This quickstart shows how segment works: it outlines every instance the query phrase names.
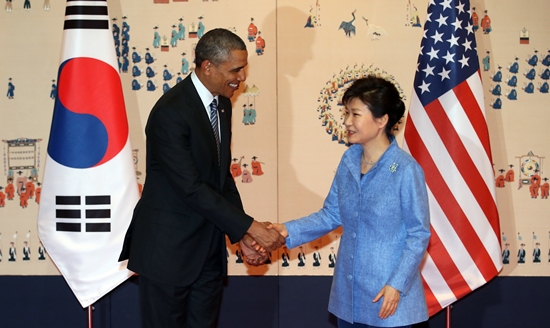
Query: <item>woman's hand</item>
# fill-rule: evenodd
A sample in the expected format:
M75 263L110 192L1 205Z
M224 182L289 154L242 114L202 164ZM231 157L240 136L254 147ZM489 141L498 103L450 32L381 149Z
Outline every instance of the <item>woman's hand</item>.
M271 223L267 225L268 230L269 229L273 229L275 230L284 237L288 237L288 232L284 224L276 223Z
M400 298L400 292L396 289L386 284L380 291L377 296L373 299L372 303L378 302L383 296L383 302L379 314L380 319L385 319L389 316L393 315L397 308Z

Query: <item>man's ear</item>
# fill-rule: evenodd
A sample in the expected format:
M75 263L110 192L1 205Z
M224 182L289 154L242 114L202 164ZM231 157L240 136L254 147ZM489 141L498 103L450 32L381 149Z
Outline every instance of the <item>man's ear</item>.
M201 64L201 69L204 73L206 75L210 75L210 71L212 66L213 65L211 61L207 60L203 60L203 62Z

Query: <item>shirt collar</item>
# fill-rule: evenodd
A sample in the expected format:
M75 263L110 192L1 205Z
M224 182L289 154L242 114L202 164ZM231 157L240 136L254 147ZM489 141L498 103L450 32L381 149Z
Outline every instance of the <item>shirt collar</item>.
M218 100L218 96L214 97L212 94L204 85L200 80L194 71L191 74L191 79L194 85L205 108L209 112L210 105L214 99Z

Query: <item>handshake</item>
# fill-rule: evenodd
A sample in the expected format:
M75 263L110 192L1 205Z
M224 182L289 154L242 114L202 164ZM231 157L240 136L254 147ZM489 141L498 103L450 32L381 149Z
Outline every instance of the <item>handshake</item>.
M281 247L285 244L285 239L288 235L288 232L286 228L283 224L273 224L269 222L265 222L261 223L255 220L250 227L239 243L242 251L246 258L246 261L249 265L258 266L266 262L269 256L269 253Z

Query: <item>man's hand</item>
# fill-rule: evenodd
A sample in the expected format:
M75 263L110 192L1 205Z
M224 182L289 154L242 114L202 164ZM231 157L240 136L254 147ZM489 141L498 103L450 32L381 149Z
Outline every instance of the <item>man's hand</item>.
M393 315L397 308L400 298L400 292L396 289L388 285L385 285L378 294L372 302L374 303L379 301L383 296L383 302L378 316L382 319L386 319L389 316Z
M262 255L263 255L267 254L266 250L257 243L250 235L246 234L245 234L241 240L241 244L240 245L244 244L244 246L254 252L256 252Z
M274 251L280 247L285 244L285 238L278 233L275 229L268 229L265 224L269 225L269 223L263 224L255 220L254 220L247 232L256 242L268 252Z
M264 264L267 260L269 255L262 247L258 245L254 239L247 234L245 234L239 244L243 254L245 255L247 263L254 266L258 266Z

